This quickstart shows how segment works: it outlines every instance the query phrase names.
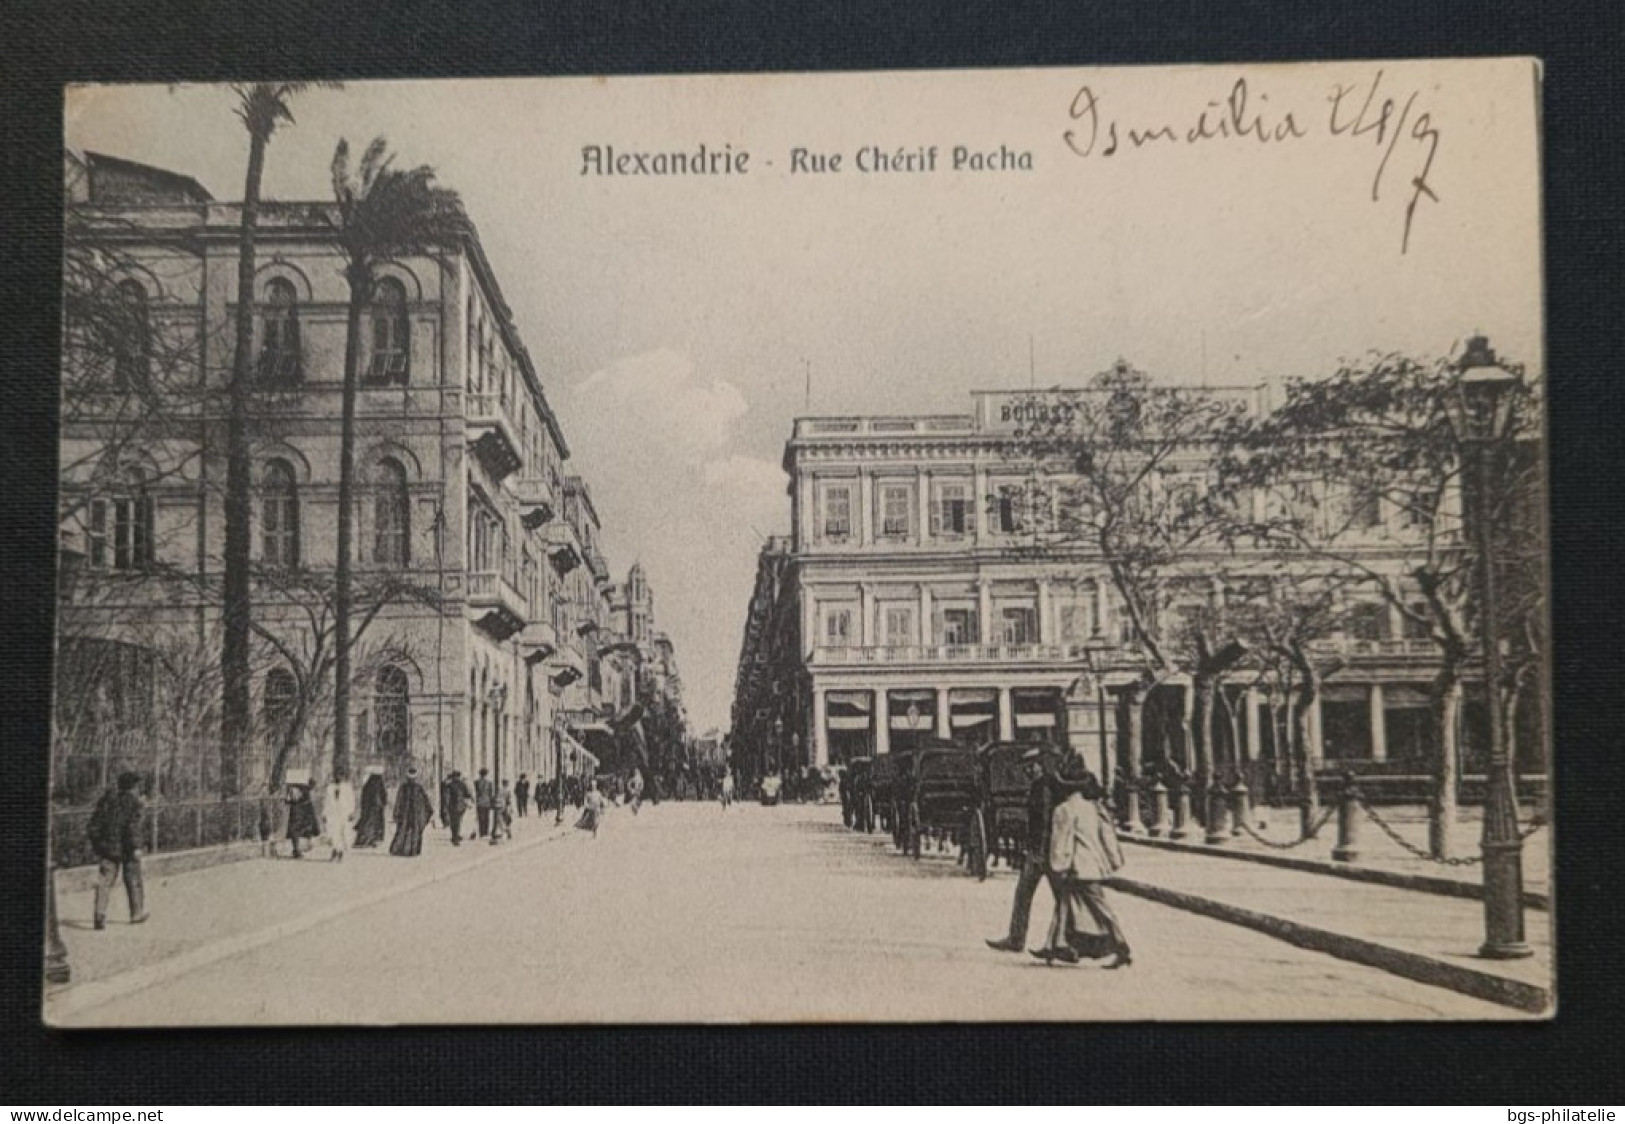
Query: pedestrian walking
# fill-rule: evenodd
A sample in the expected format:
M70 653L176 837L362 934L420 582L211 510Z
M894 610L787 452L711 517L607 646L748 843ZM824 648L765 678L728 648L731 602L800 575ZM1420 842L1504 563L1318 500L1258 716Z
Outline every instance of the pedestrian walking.
M988 946L998 951L1019 952L1025 949L1033 900L1038 887L1048 876L1048 856L1051 818L1057 798L1051 783L1051 775L1058 764L1057 755L1049 747L1038 747L1022 755L1033 777L1028 790L1026 828L1023 837L1022 860L1014 895L1007 934L1003 938L987 940Z
M512 836L512 825L514 817L514 795L509 783L504 779L494 800L492 810L492 827L490 843L494 845Z
M367 777L362 787L360 798L360 807L354 843L357 848L370 848L378 846L385 836L388 796L381 767L371 765L367 770Z
M477 836L482 839L489 835L491 828L491 817L496 795L495 783L489 778L489 769L481 767L474 785L474 792L477 821Z
M514 787L514 793L517 809L517 813L520 818L528 818L532 786L527 774L522 774ZM538 795L538 805L541 803Z
M396 830L389 848L390 854L401 857L414 857L421 854L424 833L435 815L427 794L418 780L418 771L415 766L408 768L406 778L401 784L397 793L395 815Z
M626 784L627 798L633 813L637 814L641 805L644 788L644 782L641 771L634 769Z
M720 785L720 800L722 808L726 810L734 800L734 778L731 772L723 774Z
M286 779L286 801L288 808L286 835L291 844L293 859L303 859L305 841L314 839L321 834L315 806L311 798L311 784L308 772L290 773Z
M578 829L590 831L595 839L605 810L605 799L597 784L587 787L583 800L583 812L575 825Z
M88 841L99 862L94 901L93 925L96 930L104 930L112 888L122 875L128 901L131 924L141 924L149 918L145 907L141 844L145 804L137 790L142 780L140 773L124 772L118 776L115 787L103 793L87 824Z
M453 769L442 782L440 813L442 824L450 829L452 846L459 846L462 838L462 822L473 796L460 771Z
M322 816L325 821L331 846L330 861L343 861L347 850L348 833L357 816L356 794L353 785L348 781L335 777L324 787Z
M1076 963L1083 958L1114 957L1105 967L1116 970L1132 963L1130 947L1105 893L1105 881L1125 863L1111 819L1100 803L1107 794L1096 778L1077 759L1070 759L1060 772L1065 795L1051 816L1049 866L1057 904L1048 945L1032 954L1048 962Z

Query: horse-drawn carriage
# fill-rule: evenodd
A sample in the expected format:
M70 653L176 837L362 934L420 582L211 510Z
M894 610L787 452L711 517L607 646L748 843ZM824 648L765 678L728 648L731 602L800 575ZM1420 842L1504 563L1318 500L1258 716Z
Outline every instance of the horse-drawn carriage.
M945 742L900 755L908 759L906 797L900 810L902 825L899 847L918 860L925 842L930 841L941 851L957 845L965 855L978 846L985 848L985 839L979 842L975 834L977 797L977 753L973 750Z
M1036 770L1024 757L1036 747L1030 744L1005 742L989 744L977 752L977 800L973 815L975 822L966 832L978 845L969 849L969 871L979 878L986 878L991 860L999 860L1011 867L1019 866L1024 856L1028 825L1028 797Z

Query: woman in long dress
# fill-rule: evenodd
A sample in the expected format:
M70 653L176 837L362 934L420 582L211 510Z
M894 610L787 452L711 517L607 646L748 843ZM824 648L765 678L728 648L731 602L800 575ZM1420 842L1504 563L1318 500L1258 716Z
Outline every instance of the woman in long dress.
M334 778L325 785L323 793L323 813L331 846L330 861L342 861L347 849L348 833L357 816L355 789L349 781Z
M288 816L286 834L291 843L293 859L301 859L303 855L302 845L308 840L316 838L320 833L315 807L312 801L308 783L292 782L287 785Z
M356 828L355 843L356 848L375 847L382 842L385 832L388 796L381 770L375 767L368 770L368 775L361 792L359 817Z
M388 851L394 856L413 857L421 854L424 833L434 816L434 810L425 791L417 779L418 771L412 766L398 791L394 819L397 826Z

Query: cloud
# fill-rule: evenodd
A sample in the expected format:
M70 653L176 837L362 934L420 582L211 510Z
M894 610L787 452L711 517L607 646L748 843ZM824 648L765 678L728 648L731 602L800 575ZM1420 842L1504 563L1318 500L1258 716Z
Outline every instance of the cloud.
M695 460L721 449L727 441L729 427L748 410L748 403L738 388L723 379L700 379L690 358L670 349L662 349L621 359L597 371L577 385L573 397L589 410L618 418L618 425L640 441L657 442L664 450L686 454L685 459Z

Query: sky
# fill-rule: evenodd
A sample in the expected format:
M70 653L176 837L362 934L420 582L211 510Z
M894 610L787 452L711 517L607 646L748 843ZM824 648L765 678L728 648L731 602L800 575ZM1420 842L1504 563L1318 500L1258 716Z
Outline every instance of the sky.
M673 637L696 730L726 726L743 623L762 539L789 530L782 453L796 415L969 412L971 390L1078 384L1122 356L1163 381L1251 384L1326 373L1373 350L1443 356L1476 331L1535 372L1543 368L1537 68L1529 59L1279 66L370 82L304 93L267 154L267 199L326 199L333 146L385 135L403 163L429 165L464 198L604 523L602 542L617 573L642 560L655 593L657 623ZM66 91L66 143L191 174L222 201L240 197L247 142L226 87L101 86ZM743 172L705 176L597 175L582 155L588 145L627 155L694 151L748 154ZM873 171L877 153L915 170Z

